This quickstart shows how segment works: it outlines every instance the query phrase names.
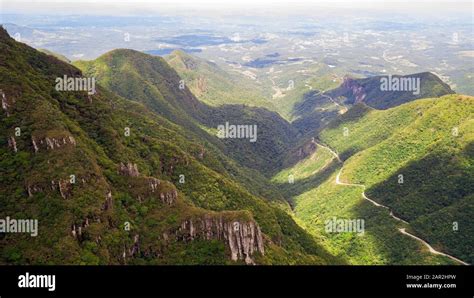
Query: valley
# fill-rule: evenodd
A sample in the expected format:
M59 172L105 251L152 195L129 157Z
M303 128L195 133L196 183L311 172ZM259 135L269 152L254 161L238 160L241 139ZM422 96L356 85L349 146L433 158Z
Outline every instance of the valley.
M469 265L474 263L474 92L472 85L472 38L467 21L438 20L422 15L423 25L414 19L356 17L346 11L336 11L342 19L332 21L334 10L320 13L327 19L292 16L275 22L269 15L252 22L247 17L222 18L218 27L205 15L195 19L184 16L136 17L76 16L70 25L65 17L28 19L16 14L5 15L0 30L0 218L36 219L39 230L36 236L0 232L0 264L31 265ZM68 79L86 85L65 84ZM101 42L90 39L101 35Z

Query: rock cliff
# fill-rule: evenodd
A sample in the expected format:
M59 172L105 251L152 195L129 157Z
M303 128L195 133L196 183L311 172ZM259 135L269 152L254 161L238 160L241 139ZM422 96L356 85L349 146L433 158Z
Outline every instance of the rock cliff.
M226 219L222 216L213 216L207 215L200 218L194 219L189 219L182 222L181 226L176 233L178 240L185 241L191 241L195 239L213 240L214 239L224 241L226 245L229 249L231 254L232 261L244 260L246 264L255 264L252 256L257 252L264 255L264 244L261 230L257 223L252 220L233 219L233 220Z

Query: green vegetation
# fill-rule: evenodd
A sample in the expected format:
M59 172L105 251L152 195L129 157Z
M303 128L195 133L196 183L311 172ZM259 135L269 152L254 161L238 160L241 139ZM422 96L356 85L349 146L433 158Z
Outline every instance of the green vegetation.
M283 74L268 73L277 96L269 103L269 90L260 90L258 83L226 73L213 64L176 50L165 59L130 50L114 50L93 61L80 61L71 65L15 41L0 28L0 81L2 106L0 124L0 218L39 218L39 237L22 234L7 234L0 237L0 264L244 264L243 260L231 261L229 244L219 236L195 238L187 234L186 223L218 219L225 223L239 222L257 224L261 229L266 254L256 253L251 257L259 264L456 264L451 259L431 254L420 242L400 233L400 227L424 239L436 249L453 255L471 264L474 260L474 226L472 221L474 184L474 98L458 95L421 99L408 94L380 93L378 78L352 80L365 89L366 98L359 103L345 84L337 88L339 77L318 64L310 71L321 75L290 78ZM54 89L56 77L80 77L84 75L98 78L97 93L91 96L82 91L59 92ZM256 125L258 141L216 138L216 128L226 122L239 125ZM365 233L326 233L325 222L335 217L341 219L364 219ZM452 92L431 73L422 73L422 96L435 97ZM376 207L362 196L363 187L336 184L336 177L342 167L341 181L365 185L365 195L386 206L409 224L391 218L389 209ZM283 88L291 78L296 81L293 90ZM338 153L342 161L337 160L329 147Z
M263 92L258 92L261 88L256 82L242 75L233 74L222 70L216 64L185 53L180 50L174 50L171 54L164 57L169 65L178 73L193 94L201 101L212 106L217 106L233 104L240 104L249 106L262 107L275 111L275 108L271 101L265 98Z
M74 63L89 76L94 76L107 88L125 98L142 103L148 108L174 123L183 127L190 133L189 137L204 141L207 147L213 150L212 155L219 155L216 151L224 152L226 156L230 156L242 166L256 170L268 177L281 165L281 159L298 136L297 131L287 122L276 113L262 108L234 104L214 107L205 104L195 98L188 88L187 84L181 85L182 81L178 75L166 62L163 58L151 56L137 51L120 49L112 51L103 55L95 60L87 62L81 61ZM253 143L248 140L236 139L218 139L216 135L210 135L207 130L227 123L237 125L256 125L258 141ZM269 194L264 189L269 187L260 183L264 180L257 171L251 175L258 177L253 182L248 180L249 172L236 179L254 184L251 189L260 190L259 194ZM204 62L196 60L188 61L189 57L179 52L175 52L174 56L178 55L193 65L199 65ZM272 197L279 197L275 193Z
M472 263L473 229L469 215L473 212L472 197L474 181L472 159L474 101L471 96L449 95L440 98L419 100L383 111L371 109L363 104L358 104L329 124L319 135L320 140L335 150L345 162L340 180L347 182L366 185L366 193L368 197L392 209L395 215L409 222L407 227L410 232L428 241L436 249L451 254L468 262ZM332 253L342 256L348 251L347 260L352 263L362 264L381 263L386 264L443 263L452 261L430 255L425 247L398 232L396 228L406 225L391 218L387 209L375 206L361 197L362 187L335 185L335 176L341 167L333 166L325 169L316 161L314 175L295 181L294 185L280 184L286 197L293 198L296 216L306 228L318 237L322 237L326 248ZM324 228L324 221L333 217L342 218L365 218L366 235L358 236L347 233L326 234ZM278 179L291 172L297 172L311 165L312 156L275 176L275 180L282 184L283 179ZM402 174L403 183L399 183ZM452 229L456 224L459 229Z
M472 263L472 247L474 240L471 236L474 227L465 215L473 211L472 198L474 179L472 146L474 139L474 128L472 116L474 112L473 97L451 95L436 99L425 99L401 106L391 111L373 111L364 116L356 125L345 123L322 134L322 139L343 152L359 152L348 160L342 176L354 183L363 183L368 187L367 195L389 207L402 218L410 222L414 232L429 240L435 248L439 248ZM364 129L369 123L391 133L366 134ZM354 136L346 138L345 143L337 132L341 130L341 125L346 125ZM455 222L464 228L457 231L452 229ZM365 150L361 151L361 140L365 142ZM383 122L381 118L393 120ZM402 174L403 183L398 182Z
M312 176L321 171L325 168L329 166L334 157L330 151L326 148L319 145L311 156L298 162L297 164L290 168L286 168L273 177L272 181L279 184L287 183L291 174L295 182Z
M266 180L253 171L241 167L195 131L190 129L192 122L171 122L153 109L121 97L100 86L92 97L81 91L58 92L54 88L56 77L83 75L78 69L11 39L4 30L0 28L0 83L8 105L7 110L2 110L0 132L0 216L20 219L31 218L39 220L39 234L36 238L25 234L6 234L0 240L0 264L240 264L244 261L231 262L228 244L220 239L183 241L177 236L184 221L208 216L222 218L224 222L236 220L244 222L255 221L262 229L266 255L255 253L254 260L259 264L330 264L343 262L323 250L311 236L295 223L292 218L278 206L284 202L272 203L263 197L249 192L243 185L258 185ZM187 91L188 97L169 92L175 87L168 80L173 77L170 73L156 86L150 86L150 91L165 94L162 98L188 100L194 97ZM167 67L165 63L145 61L144 72L158 66ZM169 108L178 117L183 109L178 109L183 102L171 102ZM135 164L139 174L128 172L121 167L133 170ZM106 78L101 76L99 83L107 86ZM123 87L140 92L132 85ZM180 183L180 175L184 175L186 182ZM20 135L14 135L18 126L21 130ZM130 135L125 135L126 128L130 128ZM14 136L15 146L10 142ZM169 101L162 101L164 107Z
M58 58L57 59L67 63L71 63L71 60L70 60L65 56L54 52L46 49L38 49L39 51L51 56L56 57L54 58Z
M381 78L387 79L387 76L376 76L367 78L355 79L347 79L339 88L332 90L328 93L334 98L342 97L345 104L354 104L362 101L369 106L378 109L386 109L397 106L415 100L424 98L437 97L454 93L448 85L435 75L429 72L413 74L403 76L393 75L391 80L408 80L412 85L410 90L382 90ZM420 82L417 91L415 87L417 85L416 81Z

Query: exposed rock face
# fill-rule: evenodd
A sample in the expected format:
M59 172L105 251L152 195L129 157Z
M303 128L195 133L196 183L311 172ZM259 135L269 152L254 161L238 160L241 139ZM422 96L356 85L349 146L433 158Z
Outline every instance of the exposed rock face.
M161 201L165 204L170 205L174 204L177 198L177 190L175 189L172 190L167 192L164 192L160 193L160 197Z
M298 149L297 154L298 158L303 159L312 154L316 151L317 147L316 143L313 141L306 143Z
M10 116L8 109L9 109L10 105L8 102L6 97L3 91L1 90L0 89L0 93L2 109L4 110L8 118L8 116Z
M39 149L37 145L34 137L32 136L31 138L35 153L38 152Z
M102 210L106 211L113 207L113 200L111 191L110 191L106 194L106 198L104 203L102 207Z
M42 192L43 190L40 186L34 185L28 185L27 188L28 196L30 197L34 197L32 196L36 193Z
M139 235L137 234L135 235L134 236L134 242L132 246L129 250L129 255L132 257L139 253L140 249Z
M69 181L65 180L59 180L58 185L59 187L59 191L62 198L66 199L72 196L72 185Z
M85 217L82 221L81 223L77 224L75 223L71 225L71 233L74 238L80 241L84 240L83 239L83 233L85 229L89 227L90 223L93 221L101 223L100 217L93 216L91 217ZM97 241L95 242L100 242L101 238L100 236L93 240Z
M128 178L128 187L131 195L135 198L140 202L143 202L148 199L153 200L160 200L163 204L170 205L175 204L178 197L178 193L175 186L171 183L167 181L162 181L154 177L139 176L141 177L134 177Z
M354 80L350 78L346 77L345 76L342 86L345 88L350 90L355 99L355 103L363 102L366 96L366 94L363 87L360 85Z
M8 138L8 146L13 149L13 150L15 153L19 150L17 150L17 146L15 138L12 136Z
M157 190L158 190L158 186L160 185L160 180L152 177L150 178L149 179L149 184L150 188L153 193Z
M140 236L137 234L135 234L133 238L133 243L131 247L127 249L125 245L124 245L122 254L122 258L125 263L127 259L127 255L129 257L133 257L141 253L140 250L140 240L139 242Z
M125 164L121 162L119 166L119 174L123 175L124 176L138 177L139 175L137 164L132 163L128 162L129 163Z
M36 154L41 148L43 148L47 150L53 150L66 146L70 145L72 146L76 146L76 141L73 136L51 137L46 137L38 140L34 137L32 136L31 138L33 147Z
M185 64L186 69L190 70L194 70L197 66L195 62L191 59L184 57L182 59L184 66Z
M196 83L196 87L198 92L198 94L202 94L206 92L207 92L207 83L205 77L199 76L197 79Z
M243 260L248 264L254 264L252 257L255 252L264 253L264 246L262 234L258 224L253 221L232 220L228 221L221 216L217 217L207 216L203 218L183 221L177 233L177 239L183 241L191 241L195 239L199 239L210 240L215 239L224 241L231 252L232 261Z

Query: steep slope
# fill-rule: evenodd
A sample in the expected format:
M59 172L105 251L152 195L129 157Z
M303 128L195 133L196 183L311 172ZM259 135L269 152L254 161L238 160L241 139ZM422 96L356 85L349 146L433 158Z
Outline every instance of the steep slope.
M217 107L211 107L201 102L191 93L186 84L166 62L163 58L151 56L143 53L131 50L114 50L93 61L87 62L83 61L74 63L88 75L97 77L102 85L126 98L143 103L152 110L173 122L183 126L238 161L243 166L260 171L263 175L268 175L280 166L282 157L298 136L297 131L286 121L276 113L261 108L238 105L225 105ZM220 139L216 136L217 128L227 123L234 125L246 125L257 128L257 138L255 142L251 142L248 138L228 138Z
M473 232L474 227L468 215L474 213L472 197L474 190L473 162L474 158L472 147L474 139L474 99L467 96L452 95L434 99L424 99L384 111L371 110L355 121L344 119L321 133L321 139L332 147L348 160L341 177L353 183L365 184L367 188L366 195L391 208L398 217L410 222L410 230L428 240L434 247L455 255L469 262L473 262L472 249L474 243ZM343 135L344 126L347 132Z
M377 109L386 109L397 106L415 100L423 98L436 97L454 93L447 84L443 82L435 75L428 72L414 74L403 76L394 75L392 76L377 76L360 79L356 79L345 77L342 83L339 87L323 92L312 91L305 94L302 99L295 106L293 110L293 114L295 118L293 124L302 134L314 134L320 130L338 115L346 112L348 108L359 103L363 103L370 107Z
M377 76L361 79L356 79L346 78L340 87L329 92L328 95L334 98L342 97L344 104L353 104L362 102L371 107L378 109L386 109L400 105L421 98L439 97L445 95L454 93L448 85L435 75L429 72L413 74L402 76L397 75L387 76ZM384 87L384 80L386 84Z
M71 60L69 59L65 56L54 52L46 49L37 49L41 52L45 53L45 54L53 56L59 60L60 60L67 63L71 63Z
M472 97L457 95L449 95L440 98L419 100L383 111L372 109L361 102L329 124L319 135L320 142L326 144L338 153L344 164L339 180L350 185L365 185L365 194L376 203L363 201L360 187L343 187L333 184L340 167L334 157L332 163L315 162L315 166L326 165L318 171L312 167L313 176L303 175L292 185L280 184L286 196L294 198L296 215L311 227L316 219L320 224L321 218L333 216L350 216L371 221L375 211L385 215L385 228L380 229L374 240L362 244L382 242L387 250L382 256L381 262L396 263L401 262L399 253L414 245L397 234L396 225L425 240L437 250L450 254L472 264L473 226L469 214L473 213L472 197L474 188L472 143L474 139L473 128L474 101ZM355 240L329 237L328 248L333 253L359 242ZM284 172L298 172L311 164L312 157L297 164ZM388 214L389 210L373 210L375 203L387 206L394 213ZM349 258L354 262L363 262L367 254ZM403 222L390 220L390 214L409 223L406 227ZM315 234L324 233L318 224L319 229L313 229ZM345 205L346 212L339 208L332 209L334 204L340 207ZM427 263L440 261L425 259ZM402 240L406 248L399 247ZM413 257L412 252L405 252ZM366 246L367 253L372 254ZM417 249L427 249L422 246Z
M263 92L259 92L259 87L256 83L242 75L238 76L227 72L221 69L217 64L188 54L180 50L176 50L164 57L167 62L179 75L184 81L193 94L201 101L212 106L216 106L234 104L242 104L250 106L264 107L270 110L275 111L273 104L264 96Z
M400 228L428 242L434 249L451 255L468 263L472 263L472 248L474 244L472 223L474 183L472 146L474 138L473 130L474 98L460 95L448 95L440 98L419 100L386 110L375 110L362 103L358 103L323 129L317 138L301 148L300 155L306 158L279 173L274 179L286 197L293 200L295 215L309 231L321 238L328 250L342 257L346 256L349 262L359 264L428 264L459 263L430 253L424 244L401 233ZM366 233L362 236L352 233L327 233L324 222L333 218L365 220ZM293 175L294 183L288 183L288 175ZM329 146L334 151L331 158Z
M37 238L23 233L5 233L0 238L1 264L226 264L235 262L265 264L309 263L336 263L340 261L327 253L282 210L251 194L231 177L220 159L212 155L189 131L150 111L142 105L128 101L99 86L94 96L82 91L59 91L55 89L55 79L64 77L81 78L83 74L76 68L15 41L1 27L0 32L0 96L2 103L0 134L0 218L25 219L37 219L39 226Z

